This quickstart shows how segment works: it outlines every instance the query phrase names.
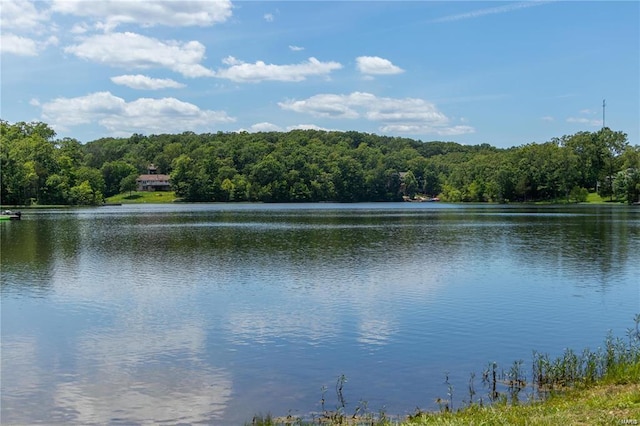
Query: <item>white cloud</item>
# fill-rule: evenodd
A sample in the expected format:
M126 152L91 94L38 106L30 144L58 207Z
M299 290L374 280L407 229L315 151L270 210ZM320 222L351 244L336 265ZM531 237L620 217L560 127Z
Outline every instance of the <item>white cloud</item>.
M20 36L12 33L5 33L0 34L0 52L22 56L36 56L47 47L51 45L58 45L58 38L55 36L50 36L44 40L37 40L32 38Z
M548 122L552 122L555 121L554 117L550 116L545 116L541 117L541 120Z
M372 94L360 92L354 92L348 95L324 94L316 95L304 100L290 100L277 104L283 109L325 118L352 119L362 118L372 121L381 123L380 130L384 132L392 132L416 134L433 133L441 135L451 135L475 132L474 127L463 125L452 125L448 117L438 110L435 105L422 99L410 98L399 99L382 97L378 97Z
M173 27L196 26L210 26L214 24L224 22L232 16L232 5L230 0L202 1L132 1L110 0L93 1L81 0L55 0L52 6L53 11L63 14L67 14L95 19L105 30L109 31L122 24L134 24L146 27L161 25Z
M602 126L602 120L597 116L597 112L590 109L583 109L578 112L582 116L576 117L569 117L565 120L569 123L582 124L587 125L593 127Z
M10 29L25 31L38 30L42 27L43 23L49 20L47 11L41 11L36 8L33 2L21 0L2 0L1 4L2 10L0 14L0 26L3 30Z
M361 56L356 58L357 66L358 69L361 73L371 75L385 75L402 73L405 71L397 66L392 64L389 60L375 56Z
M331 129L323 128L316 125L310 124L300 124L292 126L287 126L287 131L296 130L314 130L327 131L331 131Z
M601 120L583 117L569 117L565 120L570 123L584 124L595 127L601 125L602 121Z
M229 56L225 58L221 61L226 65L228 65L232 66L242 64L242 61L241 61L236 58L232 56Z
M110 80L116 84L127 86L134 89L147 90L155 90L167 88L181 88L186 86L171 79L158 79L138 74L136 75L124 75L112 77Z
M13 54L21 56L35 56L39 53L38 43L32 39L11 34L5 34L0 35L0 52L5 53Z
M284 129L281 127L272 123L266 122L262 122L251 125L248 131L249 132L253 133L258 132L279 132L295 130L312 130L331 131L331 129L324 128L313 124L300 124L288 126ZM246 129L241 129L237 132L246 131Z
M355 102L356 97L362 95L367 95L356 92L350 95L345 95L325 94L315 95L305 100L290 100L278 103L282 109L289 110L301 113L307 113L317 117L355 119L361 116L352 106L363 106ZM376 99L373 95L369 95L372 99Z
M301 47L293 45L289 45L289 49L292 51L303 51L304 49L304 47Z
M83 23L78 23L74 24L70 31L71 34L83 34L90 30L90 28L86 23L82 22Z
M45 118L51 120L51 125L65 127L78 125L91 122L96 119L101 119L113 115L123 115L125 111L125 106L126 102L121 98L116 97L108 92L98 92L86 96L74 98L58 98L52 101L42 104L42 111Z
M47 24L50 18L48 11L38 9L35 2L20 0L1 0L0 23L0 52L22 56L36 56L43 50L50 45L54 45L58 43L57 37L49 35L56 26Z
M260 123L256 123L251 126L249 131L252 132L273 132L271 131L277 132L282 131L282 128L274 124L267 122L262 122Z
M250 127L249 132L279 132L295 130L317 130L330 131L330 129L323 128L319 126L312 124L300 124L289 126L287 126L285 130L281 127L272 123L266 122L263 122L254 124Z
M414 125L396 124L394 125L388 125L380 127L380 131L387 133L425 134L435 134L441 136L452 136L473 133L476 131L472 126L460 125L445 127L436 127L428 125Z
M240 61L233 57L227 57L222 62L231 67L224 69L219 69L216 73L216 77L225 78L237 82L283 81L290 82L295 82L304 81L307 77L314 76L326 75L337 69L342 69L342 64L335 62L322 62L312 57L305 62L299 64L287 65L281 65L267 64L262 61L258 61L254 64L246 63Z
M268 13L264 15L264 20L268 22L273 22L274 20L274 15L270 13Z
M45 41L41 43L41 45L43 48L51 45L58 45L59 43L59 38L53 35L51 36L49 36Z
M205 46L197 41L184 42L170 41L162 41L134 33L126 32L124 33L113 33L93 36L86 39L79 44L66 47L65 52L73 54L81 58L102 64L128 69L142 69L156 67L167 68L188 77L196 77L213 76L214 72L199 64L204 58Z
M172 98L153 99L149 98L142 98L129 102L108 92L97 92L85 96L73 98L58 98L42 104L42 117L54 127L62 128L95 122L114 133L167 133L201 129L212 130L215 123L224 123L236 121L223 111L202 110L195 105Z

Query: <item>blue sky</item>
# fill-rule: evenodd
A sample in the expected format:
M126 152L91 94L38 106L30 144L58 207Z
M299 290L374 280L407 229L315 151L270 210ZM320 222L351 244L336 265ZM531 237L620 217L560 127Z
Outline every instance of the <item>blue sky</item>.
M179 1L67 0L57 1L1 0L1 118L10 122L42 120L54 127L60 137L73 137L84 143L101 137L184 132L279 131L301 128L365 132L430 141L443 140L469 144L487 143L500 147L519 146L581 131L594 131L602 127L602 100L606 99L606 126L629 134L629 143L640 144L640 2L529 1L525 2L328 1Z

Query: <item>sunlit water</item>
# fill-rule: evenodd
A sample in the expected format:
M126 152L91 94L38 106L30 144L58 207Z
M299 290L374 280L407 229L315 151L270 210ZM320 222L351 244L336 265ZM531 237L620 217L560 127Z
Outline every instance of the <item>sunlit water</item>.
M309 416L320 410L323 394L326 408L336 408L335 382L344 373L346 412L353 412L362 400L370 410L396 415L437 407L435 398L447 398L446 373L454 391L454 407L467 398L467 383L473 371L478 375L492 360L507 369L513 361L523 360L527 374L533 350L558 355L566 348L598 348L610 330L622 337L640 309L640 208L620 206L551 207L455 205L435 203L347 204L262 205L246 204L114 206L91 209L25 211L21 222L1 222L1 408L2 424L105 424L194 423L234 425L250 421L255 413ZM477 399L485 392L476 380Z

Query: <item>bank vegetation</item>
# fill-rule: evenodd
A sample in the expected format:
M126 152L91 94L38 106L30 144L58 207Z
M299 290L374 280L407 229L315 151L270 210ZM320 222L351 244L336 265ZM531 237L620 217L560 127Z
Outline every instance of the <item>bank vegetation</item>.
M170 175L172 189L179 200L191 202L238 201L265 202L360 202L397 201L422 195L452 202L585 202L588 193L596 193L609 201L634 203L640 201L640 146L630 144L625 133L606 128L593 132L584 131L543 142L499 149L488 144L466 145L448 141L424 141L349 131L294 130L287 132L241 132L196 134L192 132L152 135L135 134L127 138L103 138L85 143L71 138L57 139L54 131L44 122L9 122L0 120L0 199L4 205L99 205L108 197L135 191L137 178L153 163L161 173Z
M405 416L392 415L381 410L371 412L364 401L348 404L345 395L345 376L338 378L335 389L335 405L330 408L323 393L319 411L300 416L291 415L280 417L256 415L249 424L258 426L291 425L400 425L411 426L434 425L541 425L640 425L640 313L634 317L635 327L628 329L626 338L607 336L602 346L594 350L586 348L580 353L568 348L558 358L534 352L529 370L520 360L505 368L490 362L478 377L471 373L467 389L454 389L445 373L443 396L436 399L438 410L426 411L416 408L415 413Z

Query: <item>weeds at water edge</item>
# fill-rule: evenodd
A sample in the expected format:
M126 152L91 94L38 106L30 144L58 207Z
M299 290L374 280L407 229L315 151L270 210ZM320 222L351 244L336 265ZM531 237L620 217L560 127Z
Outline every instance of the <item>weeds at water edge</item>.
M533 351L530 380L526 376L522 360L515 361L507 370L499 369L498 364L492 361L482 372L482 383L490 403L518 405L524 392L530 402L544 400L549 396L573 389L587 388L595 383L621 385L640 382L640 314L636 314L634 318L635 327L627 329L627 339L617 338L609 332L602 346L594 350L586 349L579 353L567 348L561 356L552 358L548 355ZM347 414L347 403L344 395L345 375L341 375L337 380L335 388L337 402L335 410L326 410L326 387L322 387L321 412L313 415L311 421L289 415L285 417L273 418L270 414L266 416L259 415L254 417L251 425L261 426L284 425L368 425L375 426L392 424L391 420L383 410L378 413L369 412L367 401L360 400L352 415ZM482 409L484 404L482 396L478 398L475 386L475 373L471 373L468 385L468 401L462 400L455 411L453 405L454 388L449 379L449 374L445 373L444 383L447 388L447 399L435 399L440 412L452 415L456 411L475 410ZM416 412L405 417L406 422L418 421L425 416L430 417L436 414L416 408Z

